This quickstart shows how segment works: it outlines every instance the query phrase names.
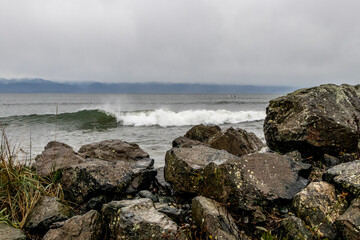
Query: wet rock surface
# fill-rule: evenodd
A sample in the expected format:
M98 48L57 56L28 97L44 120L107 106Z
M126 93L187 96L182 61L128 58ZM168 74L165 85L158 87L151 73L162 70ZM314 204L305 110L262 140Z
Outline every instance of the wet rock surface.
M244 130L239 128L235 129L231 127L231 128L224 130L226 131L219 132L209 139L209 143L211 147L217 149L221 150L225 150L230 153L237 156L241 156L260 151L265 145L254 133L248 132Z
M314 231L322 237L325 237L329 239L336 239L336 232L333 224L336 219L346 208L346 202L341 202L337 196L335 192L335 188L330 184L326 182L312 182L303 190L297 194L295 196L293 200L293 208L297 216L303 220L307 224L314 229Z
M73 216L73 213L70 207L60 202L58 198L53 197L44 196L38 202L27 218L25 226L25 230L32 232L36 231L41 232L45 232L50 229L50 225L55 222L63 221Z
M355 86L345 85L340 86L328 84L313 88L302 89L281 97L271 100L267 109L267 115L264 124L264 132L267 143L270 149L281 152L286 152L294 150L299 150L302 154L309 155L317 155L321 156L326 153L337 157L341 151L354 152L358 150L359 135L356 123L354 122L355 118L360 118L360 91L359 85Z
M138 159L149 158L149 154L142 150L138 145L134 143L130 143L119 140L107 140L98 142L82 146L79 150L79 154L85 158L95 158L104 160L109 161L126 160L130 159L134 160Z
M234 205L244 209L252 209L256 206L263 206L276 199L290 199L298 192L306 186L307 181L298 175L298 170L309 167L309 165L295 162L288 157L272 153L247 155L240 158L223 151L210 148L203 146L198 146L191 148L174 148L166 153L165 177L175 190L181 193L199 194L214 199L223 203L231 202Z
M211 199L206 198L201 196L197 196L192 201L192 216L198 228L205 232L209 239L218 239L235 240L239 239L240 232L237 227L235 222L231 215L227 212L226 208L219 203Z
M347 209L345 213L344 213L336 219L335 224L336 228L340 234L341 239L347 239L345 240L356 239L360 239L360 198L356 198L358 199L354 199L351 203L351 206Z
M102 211L104 220L108 223L108 238L113 239L143 240L156 239L180 239L184 236L179 231L177 224L164 214L157 211L154 207L153 203L150 199L144 198L143 199L133 200L114 201L104 205Z
M26 240L26 235L20 230L11 226L5 223L0 223L0 240Z
M104 228L101 216L97 211L92 210L81 216L76 216L64 222L62 226L56 229L52 229L48 232L46 234L43 239L46 240L71 240L75 239L82 240L94 240L103 239L104 235Z
M356 160L356 161L345 163L340 164L331 168L326 171L324 175L324 179L329 182L333 182L342 189L349 191L355 195L356 196L360 196L360 160Z
M42 176L47 176L54 171L85 162L85 159L78 154L78 153L74 151L72 147L64 143L53 141L47 144L44 151L39 155L35 159L34 166L38 174Z

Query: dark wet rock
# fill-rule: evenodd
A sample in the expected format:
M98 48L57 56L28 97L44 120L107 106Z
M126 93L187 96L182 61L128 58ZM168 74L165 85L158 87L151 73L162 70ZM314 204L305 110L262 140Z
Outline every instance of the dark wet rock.
M42 240L71 240L75 239L82 240L94 240L103 239L104 233L104 228L101 216L96 210L92 210L81 216L74 216L73 218L69 219L59 228L48 231Z
M326 153L337 157L341 151L354 152L358 151L359 135L357 132L354 116L360 118L360 91L359 85L355 86L345 85L340 86L328 84L313 88L302 89L281 97L271 100L267 109L267 116L264 123L264 131L266 140L270 149L281 152L288 152L294 150L298 150L303 154L308 156L317 155L321 157Z
M160 188L165 189L163 190L170 191L171 189L170 183L166 182L164 175L164 167L161 167L156 169L157 173L155 179L156 185Z
M356 160L356 161L345 163L340 164L329 169L325 172L323 177L325 181L331 182L332 183L333 182L339 187L354 194L356 196L360 196L360 160Z
M150 191L146 190L143 190L139 191L139 193L140 197L145 198L147 198L153 201L154 202L158 202L158 197L151 193Z
M339 158L326 154L324 154L324 162L326 166L331 167L335 166L339 164L340 164L340 162Z
M305 224L304 223L301 219L294 216L290 216L282 221L281 224L282 228L283 228L286 235L289 239L298 240L308 240L312 239L312 233L307 229Z
M11 226L5 223L0 223L0 240L26 240L26 235L20 230Z
M305 168L309 168L309 165L292 161L290 158L277 154L270 153L246 155L240 158L228 153L223 150L218 150L202 146L195 146L191 148L174 148L168 151L166 155L165 178L178 193L196 194L211 198L223 203L232 203L232 205L248 210L252 210L257 206L264 206L278 199L285 199L290 200L298 192L306 186L307 182L304 178L298 176L298 172Z
M53 197L43 196L38 202L27 218L25 226L25 229L30 232L45 232L50 229L50 225L55 222L63 221L73 216L73 213L70 207L65 205L58 200L60 199Z
M335 224L336 228L340 234L342 240L343 239L349 240L356 239L360 239L360 198L359 198L352 200L351 206L347 209L345 213L340 216L336 219Z
M172 220L176 222L180 222L181 219L183 215L184 211L185 210L180 209L168 204L169 203L155 203L155 207L158 212L163 213L172 219Z
M184 137L194 140L202 142L206 142L212 137L216 134L221 131L221 128L218 126L206 126L202 124L192 127L190 130L188 130Z
M35 159L34 167L35 167L38 174L42 176L48 176L51 172L71 166L79 164L86 160L73 150L73 148L66 144L60 142L52 141L46 145L45 150L39 155Z
M205 142L202 142L185 137L177 137L172 143L172 147L185 148L191 148L193 146L201 145L205 145L209 146L210 145Z
M64 169L62 173L62 185L66 198L71 201L80 204L84 203L94 197L102 195L107 196L114 196L137 191L148 188L154 179L156 172L153 168L153 160L145 157L144 159L115 161L108 161L97 159L87 159L86 162Z
M340 202L336 194L334 186L326 182L312 182L303 190L297 194L295 196L293 200L293 208L297 216L303 220L308 225L314 229L321 237L325 237L329 239L336 239L336 232L334 228L333 224L336 219L346 208L346 202Z
M168 239L181 239L183 236L175 222L174 222L166 215L157 211L154 207L153 203L150 199L144 198L143 199L131 200L113 201L104 205L102 210L103 218L107 225L108 229L108 234L107 238L112 239L143 240L147 240L164 239L165 235Z
M79 150L80 155L86 158L95 158L104 160L108 161L125 160L131 159L134 160L138 159L149 158L149 154L144 151L135 143L130 143L119 140L105 140L103 141L89 144L82 146Z
M257 152L262 149L265 145L254 133L248 132L244 130L239 128L235 129L232 127L222 132L219 132L208 140L211 147L217 149L221 150L225 150L230 153L237 156L241 156Z
M208 238L211 239L237 240L240 233L232 216L227 212L226 208L219 203L211 199L200 196L193 198L192 205L192 217L198 228L205 232Z

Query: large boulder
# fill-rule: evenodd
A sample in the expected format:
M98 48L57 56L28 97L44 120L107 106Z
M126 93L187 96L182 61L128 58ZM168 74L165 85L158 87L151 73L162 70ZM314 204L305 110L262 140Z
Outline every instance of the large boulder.
M331 84L326 84L315 88L302 89L281 97L271 100L267 109L267 115L264 124L264 131L266 140L270 149L281 152L286 152L294 150L299 150L302 154L310 156L317 155L322 156L326 153L337 157L341 151L354 152L358 150L359 138L359 130L356 123L356 119L360 118L360 85L353 86L347 85L343 85L339 86Z
M222 150L218 150L203 146L195 146L191 148L173 148L166 153L165 164L165 178L172 186L174 190L180 193L192 194L196 194L211 198L223 203L232 203L232 205L247 210L252 210L257 206L261 206L269 204L278 199L285 199L290 200L298 192L306 186L308 181L298 175L299 171L310 166L306 164L296 162L288 157L273 153L255 154L247 155L239 158Z
M356 160L356 161L345 163L340 164L335 166L331 168L326 171L323 177L324 179L325 180L332 183L333 182L339 187L354 194L356 196L360 196L360 160Z
M50 229L50 225L55 222L63 221L71 217L72 217L73 213L70 207L60 202L58 198L54 197L44 196L38 202L34 208L30 213L26 220L25 229L30 232L45 232Z
M153 159L145 158L144 159L132 160L127 160L109 161L97 159L88 159L83 163L63 169L62 174L62 185L66 199L76 203L81 204L89 200L94 197L101 195L114 197L127 193L131 193L139 190L148 188L151 183L155 178L156 172L153 168Z
M27 239L25 234L20 230L9 225L5 223L0 223L0 240L25 240Z
M345 213L340 216L336 219L335 224L336 228L340 234L342 240L343 239L349 240L356 239L360 239L360 198L359 198L352 200L351 206L347 209Z
M40 155L36 156L34 166L38 174L42 176L47 176L54 171L85 162L85 159L78 154L78 153L74 151L72 147L64 143L54 141L50 141L46 146L44 151Z
M181 239L183 236L178 227L177 224L164 214L157 211L154 207L153 203L150 199L144 198L143 199L131 200L113 201L103 206L102 210L103 218L108 228L108 239L144 240L169 239Z
M104 233L104 227L101 216L97 211L92 210L81 216L75 216L68 220L64 222L62 226L56 229L52 229L45 234L43 240L71 240L75 239L80 240L94 240L103 239Z
M197 196L192 201L192 217L198 228L202 231L206 232L207 238L212 239L237 240L240 233L233 218L227 211L225 207L219 203L211 199L206 198L201 196Z
M216 134L221 131L221 128L218 126L208 126L201 124L193 127L189 130L186 133L184 137L194 140L202 142L206 142L212 137Z
M131 160L149 158L149 154L142 150L138 145L134 143L130 143L119 140L105 140L103 141L89 144L82 146L79 150L80 155L86 158L95 158L104 160L109 161L126 160L130 159Z
M236 129L232 128L232 127L222 132L219 132L211 138L209 140L210 147L221 150L225 150L230 153L237 156L241 156L257 152L262 149L265 145L254 133L248 132L240 128Z
M337 197L334 186L326 182L311 182L307 187L297 194L295 196L293 200L293 208L295 212L298 217L305 221L306 224L313 228L314 232L323 237L330 239L336 239L336 232L334 228L333 224L336 219L346 208L346 201L343 202Z

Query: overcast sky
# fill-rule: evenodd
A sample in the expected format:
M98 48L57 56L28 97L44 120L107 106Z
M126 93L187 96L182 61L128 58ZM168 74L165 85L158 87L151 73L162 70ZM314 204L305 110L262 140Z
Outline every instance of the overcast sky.
M343 83L356 84L360 83L360 0L216 0L62 0L0 0L0 77L8 78L37 77L58 81L142 82L152 81L161 82L184 82L271 85L309 86L325 83Z

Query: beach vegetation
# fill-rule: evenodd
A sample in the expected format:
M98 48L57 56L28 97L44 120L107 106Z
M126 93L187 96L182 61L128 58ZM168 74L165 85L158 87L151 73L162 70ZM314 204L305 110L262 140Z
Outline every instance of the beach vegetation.
M4 129L1 129L0 152L0 222L5 222L15 227L22 229L24 228L27 218L39 199L43 196L54 196L63 198L63 194L61 186L57 180L57 176L43 177L39 176L31 166L31 157L23 157L26 159L19 159L19 156L23 155L19 147L11 147L5 133Z

